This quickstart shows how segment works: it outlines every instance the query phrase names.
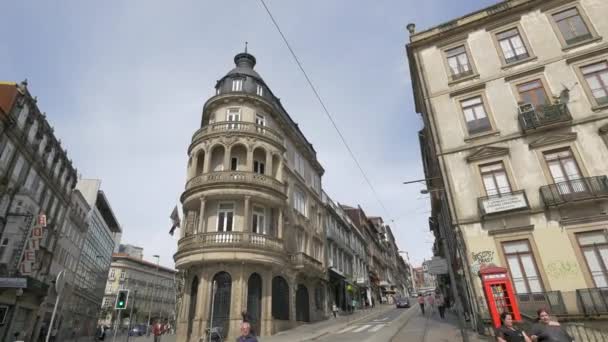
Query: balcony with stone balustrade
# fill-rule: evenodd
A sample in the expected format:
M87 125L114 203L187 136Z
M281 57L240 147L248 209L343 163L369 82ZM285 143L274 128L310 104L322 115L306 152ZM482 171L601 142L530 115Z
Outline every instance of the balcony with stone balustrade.
M224 121L205 125L194 133L192 139L192 145L194 145L198 142L220 136L228 137L233 136L248 136L256 139L260 139L276 145L277 146L284 147L284 138L279 132L269 127L250 122L238 121Z
M211 232L194 234L181 238L178 242L178 250L174 257L176 261L176 268L184 267L188 264L192 264L220 262L228 260L244 260L252 262L271 264L284 265L286 261L287 257L282 239L272 236L250 232L234 231L229 231L225 232Z

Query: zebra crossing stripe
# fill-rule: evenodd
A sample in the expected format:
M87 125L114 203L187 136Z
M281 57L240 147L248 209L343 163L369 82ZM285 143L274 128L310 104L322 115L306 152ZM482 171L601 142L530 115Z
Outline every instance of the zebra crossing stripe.
M368 325L364 325L354 330L352 331L356 333L366 330L372 325L366 324Z
M384 324L381 324L377 325L370 329L369 332L375 332L381 329L386 325Z
M337 332L339 334L341 334L349 331L357 327L356 325L352 325L354 326L350 326L343 329Z

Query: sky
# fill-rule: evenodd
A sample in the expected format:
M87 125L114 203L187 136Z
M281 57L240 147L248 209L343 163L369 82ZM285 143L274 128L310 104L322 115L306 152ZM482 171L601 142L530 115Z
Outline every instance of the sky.
M420 194L422 184L402 185L403 181L424 178L417 135L422 125L419 114L415 112L407 60L404 47L409 38L405 26L412 21L419 31L498 2L494 0L383 0L369 1L335 0L265 0L377 192L386 210L380 205L334 130L262 6L258 0L187 1L125 0L91 1L63 0L59 1L10 1L3 5L4 34L0 44L0 80L17 82L27 78L30 89L83 178L98 178L123 229L122 242L144 247L144 257L151 260L158 253L162 265L172 267L177 240L168 235L170 224L169 216L184 188L186 179L187 148L193 133L199 128L203 103L214 94L214 83L234 67L233 58L248 41L249 50L257 59L256 68L313 145L326 172L322 180L323 187L333 200L348 205L361 205L368 216L382 216L391 227L400 249L407 251L414 266L430 258L433 238L428 229L429 203L427 196Z

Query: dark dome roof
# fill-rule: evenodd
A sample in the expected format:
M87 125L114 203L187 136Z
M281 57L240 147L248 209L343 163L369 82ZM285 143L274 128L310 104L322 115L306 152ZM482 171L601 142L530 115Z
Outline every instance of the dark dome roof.
M262 79L259 74L255 71L253 69L256 63L256 60L254 56L246 52L243 52L238 54L234 57L234 61L236 66L235 68L228 72L226 76L237 74L242 74L250 76L257 78L261 80Z

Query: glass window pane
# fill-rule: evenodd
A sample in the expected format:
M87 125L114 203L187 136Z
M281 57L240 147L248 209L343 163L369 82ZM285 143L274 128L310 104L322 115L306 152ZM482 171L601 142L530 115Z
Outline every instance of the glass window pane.
M228 212L226 215L226 231L232 231L233 221L233 214L232 212Z
M582 67L581 70L584 73L582 74L587 74L595 72L602 70L606 70L608 67L608 63L604 62L600 62L602 63L598 63Z
M497 34L497 38L500 40L508 38L513 36L518 35L518 30L515 28L510 30L502 32Z
M530 252L529 251L529 247L527 241L517 241L513 242L508 242L503 244L505 253Z
M574 32L573 32L569 23L566 19L562 21L558 22L557 25L565 41L568 41L575 37Z
M574 159L570 158L569 159L563 160L563 163L565 171L569 180L578 179L582 178L579 172L578 167Z
M446 55L449 57L455 56L464 53L466 51L464 46L460 46L446 51Z
M587 28L582 19L579 15L570 19L569 20L574 30L574 34L577 36L581 36L585 35L589 33Z
M467 55L463 53L464 54L458 55L458 60L463 72L469 71L469 64Z
M218 220L217 231L224 231L224 227L225 213L223 212L219 212L218 215Z
M519 92L525 92L538 88L542 88L542 84L539 79L534 81L522 84L517 87Z
M459 74L458 62L455 56L451 58L448 58L448 63L451 71L453 75L455 75Z
M559 161L552 161L547 163L551 174L555 183L562 182L567 180L564 174L560 165Z
M511 58L515 56L515 53L511 47L511 46L508 40L503 40L499 42L504 55L505 59L507 59Z
M601 243L605 243L607 242L606 235L603 231L598 231L594 232L591 232L582 234L578 234L578 240L580 245L583 246L588 245L592 245L595 243L599 244Z
M483 180L487 195L489 196L497 194L497 189L492 174L485 174L487 175L483 175Z
M462 101L461 104L463 108L466 107L470 107L474 105L480 104L482 103L481 98L480 96L476 97Z
M507 178L506 173L503 171L495 173L496 180L498 187L499 193L510 193L511 191L510 185Z
M570 9L554 14L554 19L557 21L559 21L579 14L576 8L570 8Z

